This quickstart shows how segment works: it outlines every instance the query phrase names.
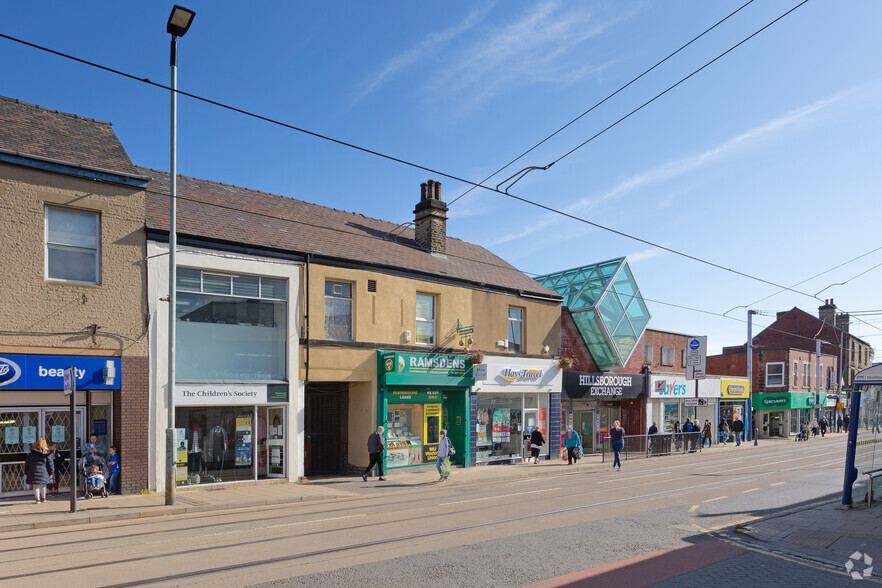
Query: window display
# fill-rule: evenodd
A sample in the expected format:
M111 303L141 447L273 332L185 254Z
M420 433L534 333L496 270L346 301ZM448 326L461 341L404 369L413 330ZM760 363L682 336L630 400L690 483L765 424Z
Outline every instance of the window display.
M442 404L397 404L388 406L387 419L388 426L386 452L386 463L388 468L401 467L426 463L434 463L437 458L437 450L440 439L440 424Z
M538 428L548 440L547 432L548 419L547 410L548 396L534 394L514 395L478 394L478 406L475 419L476 451L476 463L515 460L524 458L524 447L533 429ZM542 449L542 455L548 454L548 443Z
M255 479L252 464L252 422L253 406L237 407L222 407L178 408L176 415L176 427L183 432L184 438L178 443L185 448L179 451L179 466L186 471L186 476L179 476L178 485L190 485Z

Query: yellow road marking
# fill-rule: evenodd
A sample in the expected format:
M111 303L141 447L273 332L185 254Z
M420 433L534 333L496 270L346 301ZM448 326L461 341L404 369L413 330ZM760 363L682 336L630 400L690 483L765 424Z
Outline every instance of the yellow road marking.
M776 486L785 484L787 482L776 482L778 483L773 483L769 485L771 486Z
M755 489L751 489L743 491L741 492L743 493L747 493L759 490L759 488L753 488Z
M701 506L699 505L695 505L691 507L688 512L694 512Z
M730 522L722 525L715 526L710 528L709 531L714 531L728 527L733 526L742 525L759 519L761 517L752 517L746 519L734 522Z
M728 498L728 496L722 496L720 497L719 497L707 500L704 500L703 503L707 503L723 499Z

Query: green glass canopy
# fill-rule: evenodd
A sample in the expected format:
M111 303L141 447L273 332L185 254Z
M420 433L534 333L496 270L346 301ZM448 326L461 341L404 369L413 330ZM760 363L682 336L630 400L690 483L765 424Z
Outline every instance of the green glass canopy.
M611 260L535 278L539 283L563 296L563 305L570 310L572 317L598 368L602 370L621 368L627 363L651 317L625 257Z

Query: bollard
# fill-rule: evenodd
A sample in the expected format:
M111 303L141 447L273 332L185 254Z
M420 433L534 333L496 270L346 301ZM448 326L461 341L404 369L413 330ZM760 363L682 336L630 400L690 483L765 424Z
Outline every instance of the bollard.
M753 434L754 440L754 446L757 446L758 444L758 428L754 428L754 436Z

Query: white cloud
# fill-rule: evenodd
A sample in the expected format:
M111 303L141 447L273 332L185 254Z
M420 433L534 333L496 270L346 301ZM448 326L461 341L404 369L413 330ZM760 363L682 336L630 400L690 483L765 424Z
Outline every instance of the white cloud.
M660 256L664 251L657 248L649 248L644 250L628 254L627 255L628 263L639 263ZM664 246L668 246L667 244L663 244Z
M400 71L418 63L434 55L444 46L469 30L485 18L494 6L496 2L488 2L469 13L463 21L442 31L428 35L426 39L409 49L393 57L375 74L361 83L353 102L360 100L372 92L387 79L392 77Z

